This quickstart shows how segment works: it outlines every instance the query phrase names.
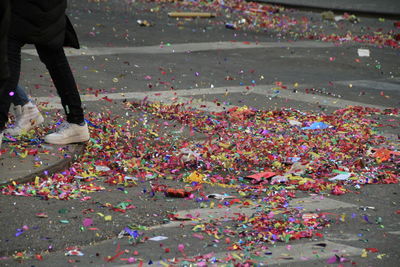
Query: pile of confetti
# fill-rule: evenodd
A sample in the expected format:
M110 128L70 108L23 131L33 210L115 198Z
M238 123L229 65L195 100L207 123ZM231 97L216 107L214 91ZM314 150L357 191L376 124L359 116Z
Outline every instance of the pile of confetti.
M124 109L136 115L130 120L122 120L108 112L88 114L91 136L84 153L68 170L48 177L36 178L34 182L23 184L14 183L1 188L4 195L35 196L45 199L53 198L62 200L84 198L88 193L105 189L100 183L123 186L136 186L138 182L151 180L156 185L159 178L169 177L199 189L204 183L235 189L242 197L223 202L225 206L239 205L259 207L253 215L237 214L232 219L238 223L230 228L222 227L218 221L204 223L200 221L192 230L225 239L230 251L245 251L266 248L264 244L323 235L317 231L332 223L332 219L324 213L305 213L289 205L289 201L295 197L296 190L303 190L312 193L329 193L339 195L358 188L365 184L388 183L398 183L399 152L374 130L379 126L371 117L378 114L397 114L397 110L380 111L368 108L354 107L338 110L330 115L309 113L291 109L269 110L258 110L247 107L235 107L221 113L212 113L186 108L184 104L166 105L146 102L132 103L127 102ZM163 133L159 124L166 126L179 125L181 135ZM206 197L195 197L196 191L187 198L207 205ZM220 259L220 262L236 262L238 258ZM183 137L184 129L189 129L187 138ZM230 237L238 237L239 241L231 242ZM203 138L192 138L196 134L201 134ZM196 259L205 262L211 259Z
M327 191L338 195L346 192L343 184L350 184L358 187L363 184L384 183L397 183L396 162L398 153L390 146L384 147L385 138L377 134L373 127L378 125L370 118L381 111L358 107L337 110L333 115L318 115L291 109L286 109L271 111L256 110L248 107L236 107L222 113L207 113L202 111L186 109L183 105L170 105L129 103L126 108L133 112L143 112L143 127L138 127L139 121L116 122L118 118L106 113L90 114L91 138L85 152L77 162L68 170L48 178L36 179L34 183L19 185L10 185L2 190L3 194L31 196L37 195L47 198L70 199L80 197L85 193L105 189L95 184L99 179L110 184L133 185L138 181L154 179L167 176L190 182L217 184L231 186L239 186L249 178L254 182L266 186L273 184L284 184L290 189L297 189L316 192ZM167 126L169 120L182 125L181 130L188 127L191 136L194 132L203 133L205 138L201 141L191 140L187 138L166 138L157 127L145 122L153 115L164 120Z

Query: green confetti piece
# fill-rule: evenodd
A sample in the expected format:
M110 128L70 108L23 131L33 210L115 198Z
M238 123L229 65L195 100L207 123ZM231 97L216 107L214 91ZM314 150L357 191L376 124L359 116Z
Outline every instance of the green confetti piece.
M65 214L69 212L68 210L69 209L63 208L59 210L58 209L58 213L63 214Z

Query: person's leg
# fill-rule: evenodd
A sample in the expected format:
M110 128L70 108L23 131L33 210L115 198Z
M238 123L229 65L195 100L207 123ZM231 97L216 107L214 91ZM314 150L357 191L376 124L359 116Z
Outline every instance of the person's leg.
M8 58L10 73L10 77L5 84L5 90L8 93L1 96L2 108L0 109L9 111L11 102L19 107L16 111L16 122L14 126L5 130L4 133L8 135L16 136L28 131L42 123L44 120L36 106L32 104L23 89L18 87L18 83L20 75L21 61L21 47L25 44L21 42L13 39L8 39Z
M6 82L6 80L0 80L0 132L2 132L5 128L8 118L9 104L7 104L7 101L9 93L4 86Z
M53 144L65 144L88 141L90 137L88 127L84 120L84 116L79 93L71 70L63 49L62 47L58 49L54 49L47 47L37 45L36 48L41 60L46 66L50 74L59 95L67 117L67 123L62 124L55 133L50 134L45 137L45 142Z
M5 126L8 120L8 110L6 110L6 106L2 104L1 100L0 102L0 148L1 150L3 135L4 135L3 131L4 133ZM0 80L0 99L3 99L3 96L2 96L5 90L5 88L3 87L6 81L4 80Z
M67 120L69 123L80 124L84 123L84 115L82 107L81 100L77 87L75 80L64 52L63 48L53 49L48 47L42 46L37 45L36 48L38 53L41 60L46 66L50 74L59 95L67 117Z
M19 78L20 74L21 60L21 48L24 44L18 41L9 38L7 47L8 63L10 73L10 77L5 81L3 81L3 88L0 94L0 128L4 129L6 124L8 120L8 114L11 103L13 101L14 93L10 88L16 88Z
M23 106L29 102L30 102L30 100L24 89L19 85L18 84L14 92L14 96L12 98L12 104L15 106Z

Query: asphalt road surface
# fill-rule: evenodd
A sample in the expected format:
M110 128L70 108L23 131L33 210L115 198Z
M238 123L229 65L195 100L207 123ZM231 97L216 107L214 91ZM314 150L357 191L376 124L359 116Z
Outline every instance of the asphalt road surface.
M149 129L151 135L165 138L141 141L151 146L164 142L173 144L182 140L203 141L211 136L184 126L181 121L171 122L150 111L130 109L127 102L147 100L168 103L181 101L186 107L207 112L223 112L233 107L247 106L259 110L276 110L291 108L312 114L328 114L348 106L361 106L393 111L372 113L370 117L382 125L375 130L390 138L382 143L395 151L398 147L399 121L400 86L399 43L395 39L399 32L394 20L362 17L355 22L349 18L325 19L319 13L273 8L267 9L268 19L258 16L264 6L240 4L221 6L204 2L134 1L88 1L70 0L68 14L77 31L82 46L80 50L66 49L83 101L88 120L101 124L101 120L114 126L104 126L108 134L129 121L138 123L134 131ZM169 197L160 192L151 193L151 183L183 188L186 183L174 178L172 172L170 176L145 177L134 186L112 185L97 181L104 190L65 200L7 195L0 195L0 266L105 266L136 265L165 266L174 262L176 266L193 265L203 260L202 266L223 266L217 259L226 259L227 264L243 264L251 261L254 265L303 266L397 266L399 259L399 184L380 184L357 187L349 185L350 192L344 195L333 195L328 192L296 191L296 198L288 198L288 205L313 213L322 213L328 224L315 230L320 235L288 242L267 242L235 250L228 248L246 241L245 231L246 223L238 214L250 217L258 211L274 209L273 202L262 201L271 192L282 190L273 188L245 193L232 188L204 184L202 190L189 199ZM42 108L49 126L57 120L60 104L48 73L31 46L25 46L22 55L22 70L20 83ZM217 13L214 18L170 18L168 11L199 11ZM227 204L225 199L198 200L210 194L229 195L241 200L241 204ZM398 178L398 159L392 159L392 169ZM82 256L65 256L78 246ZM95 158L85 165L98 166L102 158ZM120 234L127 227L136 233ZM151 26L142 26L137 20L146 21ZM56 190L66 190L61 184ZM226 22L235 26L226 28ZM350 120L346 127L353 126Z

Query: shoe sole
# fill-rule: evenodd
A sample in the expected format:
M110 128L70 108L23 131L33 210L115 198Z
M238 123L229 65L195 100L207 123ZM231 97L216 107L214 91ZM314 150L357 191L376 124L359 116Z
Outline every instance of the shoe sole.
M58 145L65 145L69 144L80 143L87 142L90 138L91 137L87 137L75 138L77 139L73 138L65 139L61 141L52 141L52 140L45 137L44 140L46 143Z

